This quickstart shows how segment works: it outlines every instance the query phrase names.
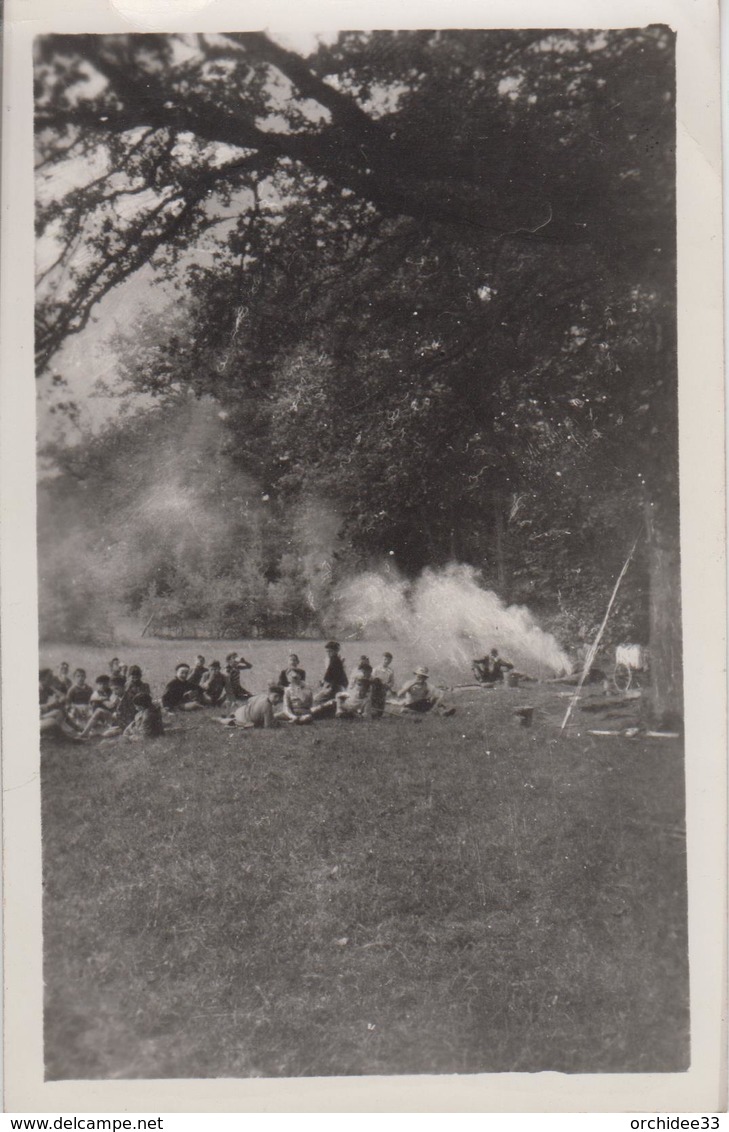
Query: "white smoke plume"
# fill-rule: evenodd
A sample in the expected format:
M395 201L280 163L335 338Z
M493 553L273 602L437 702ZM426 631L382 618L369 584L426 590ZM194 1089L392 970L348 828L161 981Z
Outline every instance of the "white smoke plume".
M337 590L336 601L340 623L367 638L389 637L406 642L416 648L424 663L437 665L438 671L452 678L467 677L471 662L494 647L520 671L539 680L571 671L571 661L553 636L541 630L526 607L506 606L495 593L481 588L477 571L469 566L452 564L442 569L425 569L415 583L409 584L387 565L381 572L366 572L347 581Z

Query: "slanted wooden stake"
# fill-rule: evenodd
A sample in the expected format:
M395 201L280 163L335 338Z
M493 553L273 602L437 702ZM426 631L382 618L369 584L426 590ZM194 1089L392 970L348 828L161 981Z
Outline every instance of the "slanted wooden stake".
M157 614L153 612L148 619L141 633L141 637L144 637L156 615Z
M591 669L612 608L621 584L638 543L638 538L636 538L616 582L601 625L587 656L582 674L576 687L575 693L570 701L559 731L564 731L579 697L585 678Z

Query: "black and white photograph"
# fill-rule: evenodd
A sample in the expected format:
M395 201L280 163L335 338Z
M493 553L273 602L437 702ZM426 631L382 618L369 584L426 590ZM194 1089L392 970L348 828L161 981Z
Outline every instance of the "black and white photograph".
M686 1074L692 1065L687 852L678 333L676 31L667 21L627 26L431 27L217 31L42 32L32 39L33 98L40 852L42 873L42 1058L44 1082L512 1074Z

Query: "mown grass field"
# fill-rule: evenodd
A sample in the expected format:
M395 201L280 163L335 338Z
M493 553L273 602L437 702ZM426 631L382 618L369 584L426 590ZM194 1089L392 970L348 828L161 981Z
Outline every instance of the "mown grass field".
M679 1071L689 1064L683 761L679 742L590 738L583 714L566 738L557 733L565 702L552 686L455 692L456 717L320 723L311 727L265 732L226 731L205 711L180 718L177 731L148 744L105 741L75 747L44 744L42 760L47 1075L49 1079L283 1076L504 1071L635 1072ZM285 663L288 642L218 643L143 642L140 647L115 650L128 662L139 661L157 692L177 660L201 651L210 658L237 647L255 662L248 686L259 689ZM109 651L42 648L43 663L85 663L93 679ZM293 645L313 678L320 674L322 651L314 642ZM517 726L512 708L526 702L538 706L532 729ZM378 645L354 643L345 649L351 664L363 650L376 658ZM404 679L417 657L397 656L397 674Z

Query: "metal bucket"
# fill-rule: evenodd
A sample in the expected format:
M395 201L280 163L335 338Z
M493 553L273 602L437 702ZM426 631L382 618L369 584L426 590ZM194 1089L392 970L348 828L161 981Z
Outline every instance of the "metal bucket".
M514 672L508 672L506 675L506 683L508 687L515 688L519 687L519 674Z

